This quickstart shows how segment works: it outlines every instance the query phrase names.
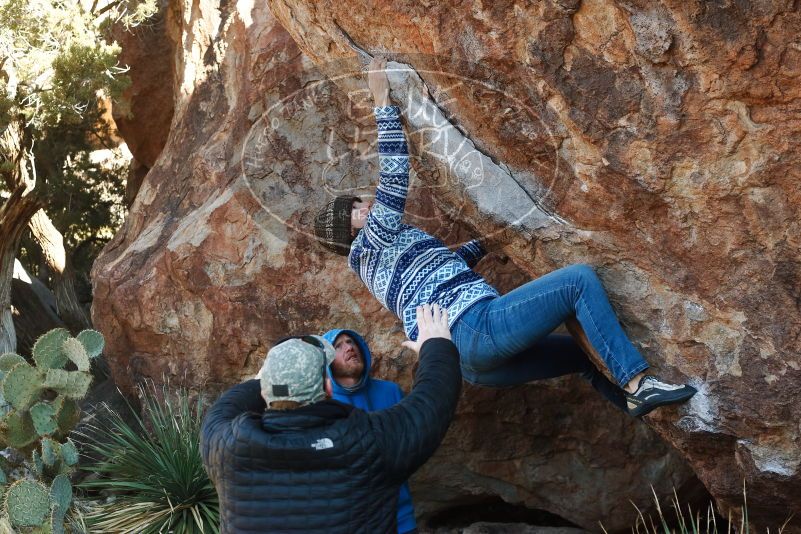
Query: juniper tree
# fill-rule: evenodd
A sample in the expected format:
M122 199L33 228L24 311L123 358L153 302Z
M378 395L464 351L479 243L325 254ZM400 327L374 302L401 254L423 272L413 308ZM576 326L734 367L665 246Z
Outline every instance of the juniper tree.
M118 62L119 46L105 37L109 23L120 23L127 26L139 24L156 11L155 0L80 1L62 0L0 0L0 353L15 350L16 342L10 307L10 291L14 260L27 228L38 244L51 275L60 316L74 330L86 327L88 320L75 295L72 274L62 235L47 214L54 209L65 216L65 192L81 192L98 195L104 186L102 176L95 173L94 181L90 180L92 164L87 160L89 152L108 140L101 101L117 101L130 82Z

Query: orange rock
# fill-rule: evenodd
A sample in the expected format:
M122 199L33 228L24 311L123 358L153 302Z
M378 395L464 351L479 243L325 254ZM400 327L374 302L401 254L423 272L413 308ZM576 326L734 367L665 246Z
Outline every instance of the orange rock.
M495 497L556 513L585 529L627 529L635 519L628 500L647 508L651 484L663 495L694 480L684 458L723 508L739 505L743 478L748 482L749 518L768 527L782 522L801 494L797 390L801 381L799 223L799 152L801 117L797 104L801 59L794 45L799 13L705 3L647 6L637 3L556 1L522 4L429 2L427 6L302 0L271 0L276 19L261 3L172 0L165 24L178 48L154 72L175 72L174 115L163 152L143 181L126 223L95 264L93 320L105 335L116 380L127 387L144 377L163 377L216 391L255 374L270 344L283 335L347 327L364 332L375 351L377 375L410 385L413 357L399 348L403 333L397 320L371 297L342 259L318 247L308 233L315 210L337 192L370 194L377 178L374 131L363 77L348 39L371 53L389 52L393 98L403 105L415 171L407 218L453 245L480 232L502 245L511 262L486 259L480 270L503 291L558 267L582 261L596 266L629 333L663 377L692 381L701 391L688 406L654 412L645 426L613 411L578 379L569 378L500 391L467 387L454 427L437 455L412 481L419 512Z

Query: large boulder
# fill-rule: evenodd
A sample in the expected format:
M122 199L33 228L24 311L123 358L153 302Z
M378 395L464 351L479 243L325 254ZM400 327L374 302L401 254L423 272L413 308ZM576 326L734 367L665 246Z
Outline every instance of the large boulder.
M628 38L636 8L588 2L582 9L541 4L541 14L510 7L489 13L435 5L418 14L390 3L376 15L348 2L273 4L288 33L262 3L173 0L164 11L163 30L175 46L168 65L131 72L174 72L172 125L163 150L143 180L125 223L93 267L93 322L107 338L107 354L117 383L128 389L145 377L171 380L215 392L254 375L271 343L283 335L345 326L364 332L376 355L375 374L410 386L415 357L401 348L401 324L365 290L343 260L317 247L309 231L314 212L335 193L369 194L377 177L374 130L364 80L347 39L371 50L393 50L392 96L404 104L415 169L409 219L454 245L480 232L505 248L509 263L495 256L482 261L481 272L503 292L553 268L579 261L595 264L634 340L665 376L693 381L702 389L691 406L659 411L649 421L680 453L641 423L616 412L576 377L499 391L467 387L451 432L435 458L412 480L419 510L429 514L453 505L498 498L551 512L585 528L621 529L633 524L635 513L628 500L647 508L652 484L659 496L692 483L694 475L680 456L685 456L723 506L737 503L742 478L748 479L753 518L773 518L792 504L792 489L798 487L798 433L788 414L799 407L786 385L799 383L799 356L791 328L798 325L796 276L798 191L792 189L792 137L776 131L791 127L790 112L723 102L699 93L698 62L678 67L676 29L664 23L670 42L662 66L644 75L637 42ZM129 57L157 60L131 50ZM776 74L790 77L792 64Z
M468 196L466 218L484 233L512 225L506 251L521 268L532 275L579 260L597 266L631 335L666 376L693 381L701 390L688 408L655 414L648 422L683 454L724 510L741 504L745 481L752 521L775 526L801 507L801 396L801 258L800 219L801 98L801 13L797 2L670 2L606 0L479 3L270 0L271 8L306 54L323 68L355 59L353 44L373 54L387 53L395 66L393 97L406 97L408 120L422 129L417 92L430 99L454 134L464 133L492 187L480 188L467 172L442 197Z

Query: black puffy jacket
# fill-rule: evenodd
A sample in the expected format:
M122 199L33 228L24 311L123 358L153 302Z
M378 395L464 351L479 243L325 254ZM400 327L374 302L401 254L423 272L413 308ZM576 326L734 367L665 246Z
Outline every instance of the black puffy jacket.
M220 497L222 533L314 532L337 533L395 533L399 486L433 454L444 436L456 408L461 382L457 348L443 337L427 340L421 349L419 366L412 392L392 408L368 413L337 401L328 400L290 411L265 410L258 380L251 380L229 389L210 409L203 423L201 440L203 461Z

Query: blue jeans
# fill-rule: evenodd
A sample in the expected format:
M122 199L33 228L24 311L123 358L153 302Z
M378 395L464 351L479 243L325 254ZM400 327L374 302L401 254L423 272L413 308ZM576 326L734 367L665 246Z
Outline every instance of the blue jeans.
M463 375L467 381L475 384L500 387L516 385L531 381L579 372L588 377L593 372L586 367L587 363L599 374L586 355L579 356L580 347L547 335L569 318L575 316L582 327L590 343L603 360L621 388L635 375L648 368L648 365L624 333L609 302L603 286L591 267L579 263L557 270L530 282L502 296L479 301L468 309L452 327L452 338L459 350ZM599 386L601 379L595 376L593 385L609 398Z

